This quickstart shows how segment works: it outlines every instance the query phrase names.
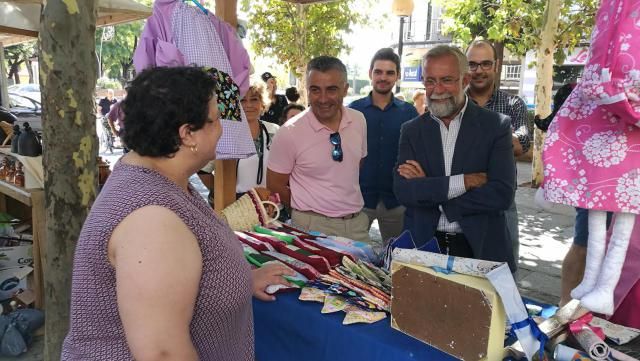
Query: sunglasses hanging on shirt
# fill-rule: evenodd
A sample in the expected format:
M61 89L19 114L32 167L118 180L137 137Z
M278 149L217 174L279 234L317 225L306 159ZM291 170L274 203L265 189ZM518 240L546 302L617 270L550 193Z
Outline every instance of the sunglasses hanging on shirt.
M333 160L338 162L342 162L343 158L343 153L341 145L341 139L340 135L337 131L336 133L332 133L329 138L331 144L335 147L332 151L332 158Z

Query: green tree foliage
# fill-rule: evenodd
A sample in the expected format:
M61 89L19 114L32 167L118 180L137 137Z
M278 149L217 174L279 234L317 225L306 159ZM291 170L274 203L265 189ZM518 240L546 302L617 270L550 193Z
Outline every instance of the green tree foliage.
M523 56L528 50L536 50L540 42L547 0L439 0L444 9L443 16L443 30L451 35L456 42L467 44L478 36L500 43L504 43L505 47L515 54ZM562 0L559 26L555 38L556 49L572 49L589 38L592 29L599 0ZM560 64L564 61L565 53L561 50L554 53L555 61Z
M145 22L141 20L125 24L116 25L113 38L107 41L101 41L104 29L100 28L96 29L95 37L96 43L96 54L100 55L100 48L102 43L102 69L104 74L108 73L110 77L119 80L122 84L131 79L133 68L133 54ZM152 6L153 0L136 0L140 3L148 6Z
M141 33L144 22L142 20L130 23L115 26L115 32L113 38L105 41L101 41L104 28L96 29L96 54L100 55L100 48L102 47L101 55L103 75L108 73L111 78L119 79L122 82L129 80L130 74L128 70L132 68L133 60L133 54L137 45L138 39Z
M16 84L20 84L20 80L18 73L22 64L26 64L30 77L29 82L33 84L33 75L31 69L31 63L30 58L36 55L36 41L29 42L7 47L4 50L4 55L6 63L7 77L9 79L13 78Z
M249 22L248 27L253 49L258 55L276 58L290 70L300 77L308 61L314 57L321 55L337 56L344 50L349 50L349 46L344 39L344 34L349 33L354 25L367 23L368 18L361 9L370 6L369 0L345 0L304 5L296 4L279 0L249 1L243 1L242 6L249 12Z

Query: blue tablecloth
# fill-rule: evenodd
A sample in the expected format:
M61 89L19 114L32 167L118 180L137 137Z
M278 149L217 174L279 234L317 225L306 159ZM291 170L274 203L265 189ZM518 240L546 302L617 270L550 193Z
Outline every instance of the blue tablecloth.
M298 300L299 292L277 295L277 300L273 302L263 302L254 299L253 303L255 334L256 360L261 361L281 361L296 360L315 361L354 360L383 361L422 360L436 361L457 359L390 327L390 317L373 324L364 324L342 325L345 312L326 314L321 313L322 304L314 302L303 302Z

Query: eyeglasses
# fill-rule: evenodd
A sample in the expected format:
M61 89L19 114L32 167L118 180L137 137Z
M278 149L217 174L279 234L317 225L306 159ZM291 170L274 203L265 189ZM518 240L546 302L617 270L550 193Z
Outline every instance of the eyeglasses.
M493 67L494 63L494 61L486 60L479 63L470 61L471 62L468 62L469 69L472 71L476 71L480 66L482 70L489 70Z
M425 87L425 89L432 89L434 88L439 84L445 87L450 87L456 84L460 79L460 77L456 78L450 77L446 77L438 80L434 79L426 79L424 83Z
M343 158L343 152L341 146L341 139L340 135L337 131L336 133L332 133L329 138L330 142L334 147L332 151L332 158L333 160L338 162L342 162Z

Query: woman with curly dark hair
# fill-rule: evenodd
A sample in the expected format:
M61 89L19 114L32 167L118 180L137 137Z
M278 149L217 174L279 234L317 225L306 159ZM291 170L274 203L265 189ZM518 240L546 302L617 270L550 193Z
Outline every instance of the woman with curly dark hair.
M222 132L219 114L236 105L219 101L214 92L219 91L227 74L213 70L208 72L192 67L156 68L144 71L132 82L123 105L125 116L125 141L131 151L120 159L91 209L78 240L74 263L69 332L63 345L62 360L254 360L251 295L267 301L274 298L264 292L267 285L287 283L281 276L289 273L285 268L278 266L251 271L243 256L242 249L231 230L189 184L188 178L216 155L216 146Z

